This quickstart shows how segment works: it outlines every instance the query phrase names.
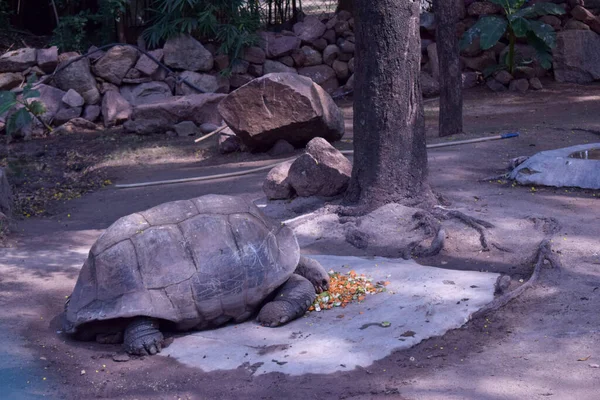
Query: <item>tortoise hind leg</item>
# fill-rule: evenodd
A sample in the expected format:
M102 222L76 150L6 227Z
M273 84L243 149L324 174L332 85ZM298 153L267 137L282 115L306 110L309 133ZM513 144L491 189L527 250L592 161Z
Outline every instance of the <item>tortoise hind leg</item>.
M257 318L258 322L265 326L274 327L284 324L303 315L308 309L316 297L315 288L311 282L305 278L296 274L292 274L286 283L278 289L273 300L264 305L260 311Z
M123 345L126 353L137 355L153 355L161 351L164 339L162 334L159 329L159 324L157 320L143 317L137 317L125 328L124 341Z

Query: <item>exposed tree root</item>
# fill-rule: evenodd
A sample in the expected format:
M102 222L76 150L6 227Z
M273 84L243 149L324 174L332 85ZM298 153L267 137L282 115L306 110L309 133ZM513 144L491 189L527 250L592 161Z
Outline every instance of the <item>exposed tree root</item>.
M560 261L556 255L552 253L550 239L544 239L539 246L536 254L534 257L535 263L533 272L529 280L518 288L510 292L503 294L481 309L474 313L470 318L473 319L480 317L488 313L499 309L520 295L526 290L536 284L542 267L545 263L547 261L552 268L560 269L561 265ZM498 279L499 284L503 279Z
M441 207L438 206L436 214L441 219L447 220L452 218L457 219L464 224L470 227L478 232L480 236L480 241L483 251L490 251L490 244L487 237L486 229L494 228L494 225L484 220L469 216L459 211L453 210L448 211ZM493 246L502 251L508 251L500 245L492 243Z

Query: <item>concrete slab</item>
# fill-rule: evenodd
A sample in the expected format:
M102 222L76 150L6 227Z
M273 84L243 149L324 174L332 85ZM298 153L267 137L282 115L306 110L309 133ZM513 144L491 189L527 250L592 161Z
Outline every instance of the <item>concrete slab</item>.
M481 272L448 270L420 265L411 260L376 258L371 259L322 255L313 257L321 262L326 268L345 273L351 269L368 275L376 281L390 281L386 292L368 296L364 302L351 304L347 307L312 313L280 328L263 328L253 321L209 331L197 332L176 338L172 344L162 352L161 356L169 356L187 365L207 371L235 369L239 367L251 368L257 374L277 372L293 375L312 373L330 373L368 366L396 350L408 348L429 337L443 335L446 331L461 327L474 312L493 300L494 287L498 274Z

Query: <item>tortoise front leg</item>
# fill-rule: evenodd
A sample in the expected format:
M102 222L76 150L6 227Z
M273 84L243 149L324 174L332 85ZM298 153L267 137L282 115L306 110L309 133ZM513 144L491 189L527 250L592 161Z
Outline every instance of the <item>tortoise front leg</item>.
M313 302L316 296L313 284L303 277L296 274L292 274L286 283L279 288L273 300L265 304L260 311L257 318L258 322L265 326L274 327L284 324L303 315L308 309Z
M125 328L124 341L123 345L126 352L135 355L153 355L161 351L164 339L162 334L159 329L159 324L157 320L151 318L139 317L132 320L132 322Z

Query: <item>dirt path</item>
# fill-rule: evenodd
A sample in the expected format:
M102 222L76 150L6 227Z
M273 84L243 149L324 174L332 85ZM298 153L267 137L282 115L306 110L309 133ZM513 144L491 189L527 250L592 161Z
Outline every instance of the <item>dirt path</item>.
M438 257L421 261L427 265L509 273L516 281L527 278L532 268L526 260L544 234L542 218L555 218L560 227L552 243L563 264L562 271L543 269L539 285L503 309L438 338L428 340L407 351L397 352L364 369L325 375L308 375L294 378L275 373L254 378L251 368L205 373L182 366L172 360L157 357L117 363L111 357L120 350L115 346L74 342L60 333L59 316L66 296L71 291L86 252L100 232L119 217L166 201L214 193L240 194L254 200L261 197L262 173L227 180L118 191L111 186L69 201L50 204L46 217L22 219L12 248L0 251L0 323L6 355L20 361L13 364L16 374L0 373L0 381L27 398L97 398L288 399L330 398L367 399L382 397L398 399L596 399L600 390L600 368L589 367L600 362L600 210L600 193L582 190L517 187L505 182L479 180L501 173L510 158L544 150L600 140L600 86L570 87L553 84L546 91L523 95L493 94L479 89L469 92L465 110L468 137L520 130L520 138L429 151L431 185L458 209L496 224L493 237L515 252L479 252L476 235L465 241L463 235L449 236L447 247ZM161 142L163 147L179 149L175 153L155 154L153 164L142 168L124 151L104 171L113 182L130 182L181 177L231 171L241 166L259 166L271 161L263 156L236 155L219 159L219 165L214 165L214 158L195 156L195 149ZM435 102L426 104L430 141L435 140ZM534 223L527 217L538 217L539 233L531 235ZM351 115L347 109L349 129L351 138ZM318 246L306 251L319 252Z

